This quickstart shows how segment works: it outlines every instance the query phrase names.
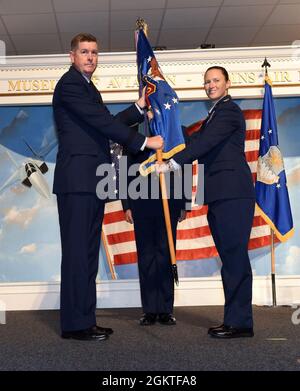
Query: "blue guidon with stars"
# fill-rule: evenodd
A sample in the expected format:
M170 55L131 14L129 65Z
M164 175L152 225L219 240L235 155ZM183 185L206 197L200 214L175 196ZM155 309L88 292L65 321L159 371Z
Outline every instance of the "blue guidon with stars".
M144 33L143 30L139 30L137 40L137 55L138 77L141 88L146 86L146 99L148 108L153 114L153 118L150 122L150 130L152 135L161 135L164 140L163 159L170 159L176 153L185 148L185 143L179 116L178 97L176 93L166 81L162 73L149 42ZM154 170L154 163L156 159L155 153L151 152L149 158L140 165L140 173L145 176Z

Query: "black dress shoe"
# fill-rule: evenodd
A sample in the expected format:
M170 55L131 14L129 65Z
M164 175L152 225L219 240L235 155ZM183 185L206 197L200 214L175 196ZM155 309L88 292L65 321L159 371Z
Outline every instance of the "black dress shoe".
M62 338L67 339L72 339L88 341L94 341L105 340L109 337L108 334L103 332L96 329L96 327L92 327L87 329L82 330L70 331L63 331L61 335Z
M213 329L207 333L212 337L217 338L227 339L231 338L252 337L254 336L253 328L237 328L230 326L223 326Z
M161 313L163 314L159 314L158 320L160 324L167 325L176 325L176 318L171 314L165 313Z
M153 325L156 321L157 315L153 313L145 313L140 319L140 325L142 326L146 326Z
M107 328L96 325L95 327L97 331L102 332L100 333L105 333L109 335L113 334L113 329L109 328Z
M222 325L214 326L210 327L208 330L208 334L213 330L223 328L224 326L224 324L220 324Z

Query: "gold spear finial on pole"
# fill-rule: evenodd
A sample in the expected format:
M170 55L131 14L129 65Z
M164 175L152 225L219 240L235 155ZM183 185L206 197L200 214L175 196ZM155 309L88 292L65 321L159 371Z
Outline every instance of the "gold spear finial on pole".
M146 22L143 18L138 18L136 22L136 29L139 30L143 30L146 36L148 36L148 26Z
M271 67L270 63L268 62L266 56L263 63L261 66L261 67L265 68L265 75L268 76L268 67Z

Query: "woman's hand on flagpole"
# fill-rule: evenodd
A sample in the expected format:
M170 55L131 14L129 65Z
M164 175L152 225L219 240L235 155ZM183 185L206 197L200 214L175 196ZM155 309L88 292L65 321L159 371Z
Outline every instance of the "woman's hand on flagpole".
M162 174L160 173L165 173L169 171L170 171L170 166L169 168L168 162L161 162L157 161L155 164L155 170L157 175Z

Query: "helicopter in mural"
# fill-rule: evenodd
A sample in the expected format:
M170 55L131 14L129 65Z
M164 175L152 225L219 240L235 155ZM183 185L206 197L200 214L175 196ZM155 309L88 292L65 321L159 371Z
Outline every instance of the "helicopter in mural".
M28 158L20 164L16 162L9 150L6 147L5 152L16 168L16 169L13 173L5 182L0 188L0 193L9 187L13 185L18 182L25 186L29 188L33 187L37 192L45 198L50 199L51 195L48 184L44 176L44 174L48 171L48 167L45 161L45 157L57 144L56 138L38 153L34 150L30 144L24 139L23 140L28 148L34 156L34 158Z

